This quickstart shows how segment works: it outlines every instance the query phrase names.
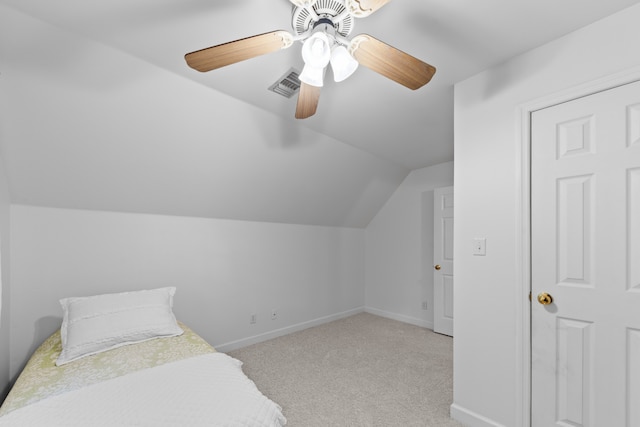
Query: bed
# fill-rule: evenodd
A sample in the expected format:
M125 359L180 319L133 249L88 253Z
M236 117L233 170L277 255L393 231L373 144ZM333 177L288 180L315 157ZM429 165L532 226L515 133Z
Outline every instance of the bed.
M171 310L174 287L154 290L122 293L105 296L73 298L61 300L64 312L62 327L43 342L30 359L0 408L0 426L69 426L216 426L281 427L287 423L281 407L261 393L253 382L243 373L240 361L217 351L186 325L175 320ZM133 309L126 305L134 297ZM151 300L163 301L159 307Z

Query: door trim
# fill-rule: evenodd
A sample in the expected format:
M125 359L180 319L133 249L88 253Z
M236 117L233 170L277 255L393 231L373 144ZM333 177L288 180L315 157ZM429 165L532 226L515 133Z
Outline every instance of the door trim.
M531 427L531 308L529 297L531 290L531 224L530 203L531 167L530 163L531 135L531 116L533 112L579 98L627 84L640 81L640 67L635 67L630 69L601 78L540 98L519 105L517 109L516 125L517 129L516 140L516 211L516 271L518 283L516 287L516 331L520 333L516 334L516 375L518 383L516 387L516 414L521 427Z

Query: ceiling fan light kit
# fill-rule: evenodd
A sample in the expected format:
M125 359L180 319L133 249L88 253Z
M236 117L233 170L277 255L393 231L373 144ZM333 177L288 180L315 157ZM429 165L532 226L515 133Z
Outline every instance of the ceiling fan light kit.
M307 65L305 65L302 72L299 76L300 81L305 84L306 84L320 88L323 87L324 76L325 68L323 67L318 68Z
M331 48L329 39L325 33L315 33L305 41L302 48L302 56L305 64L315 68L324 68L329 62L331 58Z
M359 64L357 60L350 54L345 46L339 45L334 47L330 60L335 82L339 82L343 81L352 75L357 69Z
M412 90L418 89L430 81L436 71L434 67L410 55L365 34L348 39L353 27L353 19L366 17L378 10L391 0L289 0L293 4L292 23L294 34L281 30L270 32L214 46L185 54L185 60L190 67L201 72L209 71L289 47L296 41L302 41L301 53L305 66L299 77L301 82L295 117L306 118L315 114L326 69L330 63L336 83L343 81L354 73L360 64Z
M335 82L341 82L353 74L357 68L358 63L348 51L344 44L347 40L341 41L337 38L335 28L331 20L324 18L320 18L314 25L312 31L312 35L307 38L302 47L302 57L305 63L304 70L300 76L300 80L305 83L318 87L322 87L323 83L322 79L325 67L330 63L333 73Z

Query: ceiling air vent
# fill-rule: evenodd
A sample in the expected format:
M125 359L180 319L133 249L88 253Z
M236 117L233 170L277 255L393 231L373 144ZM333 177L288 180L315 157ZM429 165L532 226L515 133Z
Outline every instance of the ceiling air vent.
M301 84L299 78L300 71L292 68L286 73L271 86L270 85L269 90L274 92L287 98L291 98L294 94L298 92Z

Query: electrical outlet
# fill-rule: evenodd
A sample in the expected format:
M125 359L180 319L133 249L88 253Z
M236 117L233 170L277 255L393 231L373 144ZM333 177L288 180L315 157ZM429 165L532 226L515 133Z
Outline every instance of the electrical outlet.
M256 314L251 314L250 319L250 324L255 324L257 322L257 318Z
M428 303L429 302L426 301L422 302L422 310L428 310Z
M272 320L276 320L278 316L277 309L276 311L275 309L271 311L271 318Z
M486 238L474 238L473 241L473 255L476 256L486 256Z

